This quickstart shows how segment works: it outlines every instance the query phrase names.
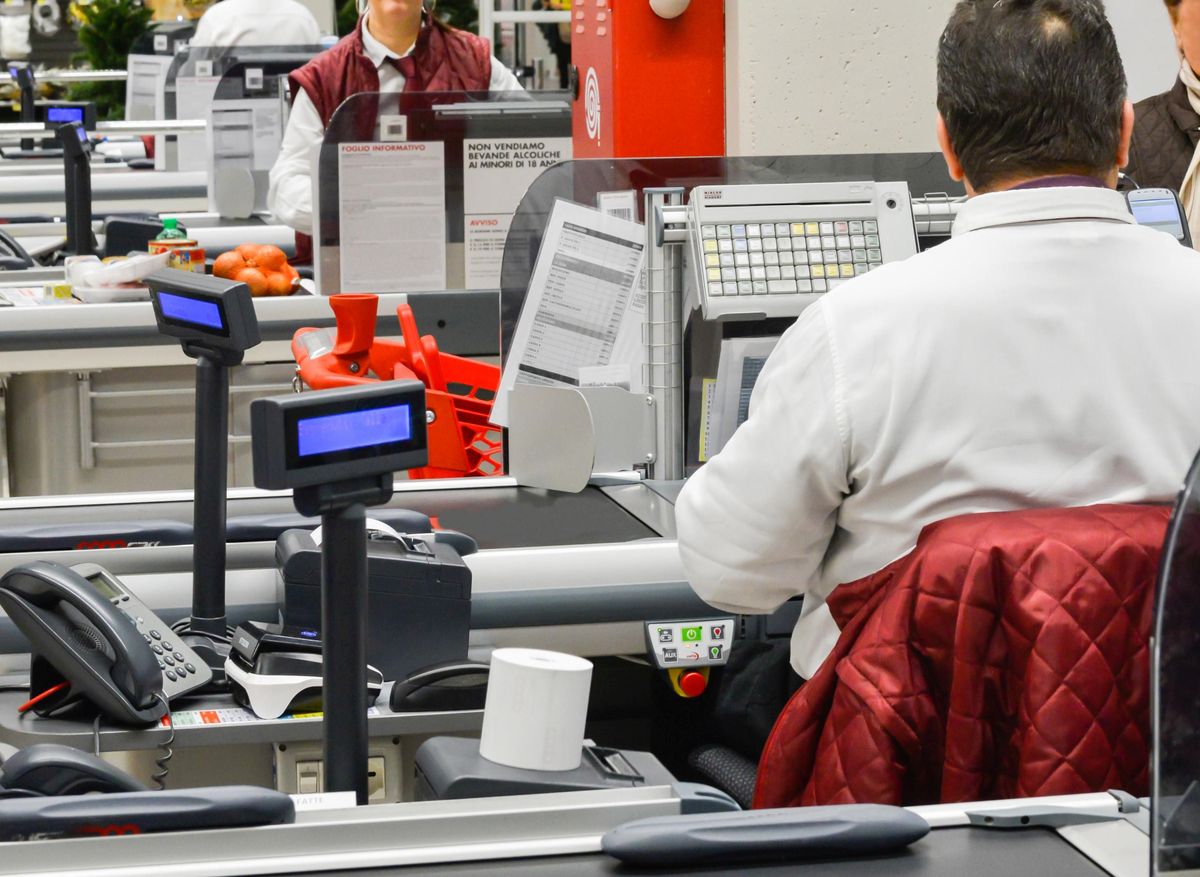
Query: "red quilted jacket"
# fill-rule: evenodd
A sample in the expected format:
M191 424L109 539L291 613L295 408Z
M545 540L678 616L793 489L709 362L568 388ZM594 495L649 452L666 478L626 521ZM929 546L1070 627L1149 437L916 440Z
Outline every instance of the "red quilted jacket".
M406 79L404 92L488 92L490 85L492 58L490 42L480 37L426 19L410 56L401 60ZM301 89L309 96L326 129L338 107L353 94L379 92L378 70L365 53L362 37L363 18L354 30L332 47L289 75L291 95L296 96ZM308 263L312 257L312 241L310 236L297 232L295 262ZM369 117L366 128L355 135L359 139L371 139L375 122L375 113L363 111Z
M832 655L791 700L778 719L761 757L754 806L769 807L864 802L909 805L1090 792L1119 788L1141 796L1148 792L1150 639L1159 556L1170 509L1156 506L1109 505L962 516L924 528L913 551L870 577L838 587L827 601L843 632Z

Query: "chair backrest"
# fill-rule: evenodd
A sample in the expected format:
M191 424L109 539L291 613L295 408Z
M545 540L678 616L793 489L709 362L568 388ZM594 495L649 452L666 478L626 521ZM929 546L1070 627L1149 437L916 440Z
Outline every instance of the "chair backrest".
M1155 874L1200 868L1200 657L1200 455L1193 464L1175 507L1164 544L1159 580L1152 665L1152 844Z

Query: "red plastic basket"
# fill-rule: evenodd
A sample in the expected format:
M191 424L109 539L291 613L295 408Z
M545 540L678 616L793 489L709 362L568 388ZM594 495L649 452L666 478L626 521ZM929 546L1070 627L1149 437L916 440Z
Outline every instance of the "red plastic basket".
M410 305L404 304L397 308L401 340L375 338L378 295L343 294L330 297L337 325L336 332L303 327L294 334L291 346L302 382L313 390L395 379L416 379L425 383L429 450L429 465L409 472L411 478L438 478L502 475L501 428L490 422L490 414L501 376L499 367L441 352L433 335L420 336Z

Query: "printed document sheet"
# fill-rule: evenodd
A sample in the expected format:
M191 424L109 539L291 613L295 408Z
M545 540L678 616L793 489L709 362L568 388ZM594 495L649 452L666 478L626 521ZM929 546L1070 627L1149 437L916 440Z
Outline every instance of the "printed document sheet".
M446 224L444 143L431 141L343 144L339 147L339 212L341 251L341 291L374 293L440 290L446 289Z
M465 283L467 289L487 289L499 286L504 249L512 219L525 193L546 168L572 157L572 139L568 138L511 138L465 139L463 143Z
M644 355L642 328L647 302L641 283L645 253L645 231L640 224L612 217L576 203L558 200L553 208L502 377L492 419L497 424L508 426L508 392L517 384L580 386L580 371L609 366L627 366L631 391L641 392Z

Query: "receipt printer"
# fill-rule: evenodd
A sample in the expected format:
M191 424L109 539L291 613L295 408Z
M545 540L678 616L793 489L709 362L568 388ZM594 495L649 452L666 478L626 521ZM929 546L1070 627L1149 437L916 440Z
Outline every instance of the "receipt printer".
M368 662L382 672L386 680L403 679L416 670L435 663L466 659L470 626L471 573L456 549L448 544L406 537L368 542ZM319 628L321 621L321 552L308 530L287 530L276 542L277 588L282 623L290 627Z
M716 812L740 809L727 794L707 786L679 782L652 753L608 748L585 743L579 768L563 771L545 771L514 768L495 763L481 756L479 739L452 737L434 737L424 741L415 754L415 768L418 800L443 800L656 786L670 786L681 801L682 813Z

